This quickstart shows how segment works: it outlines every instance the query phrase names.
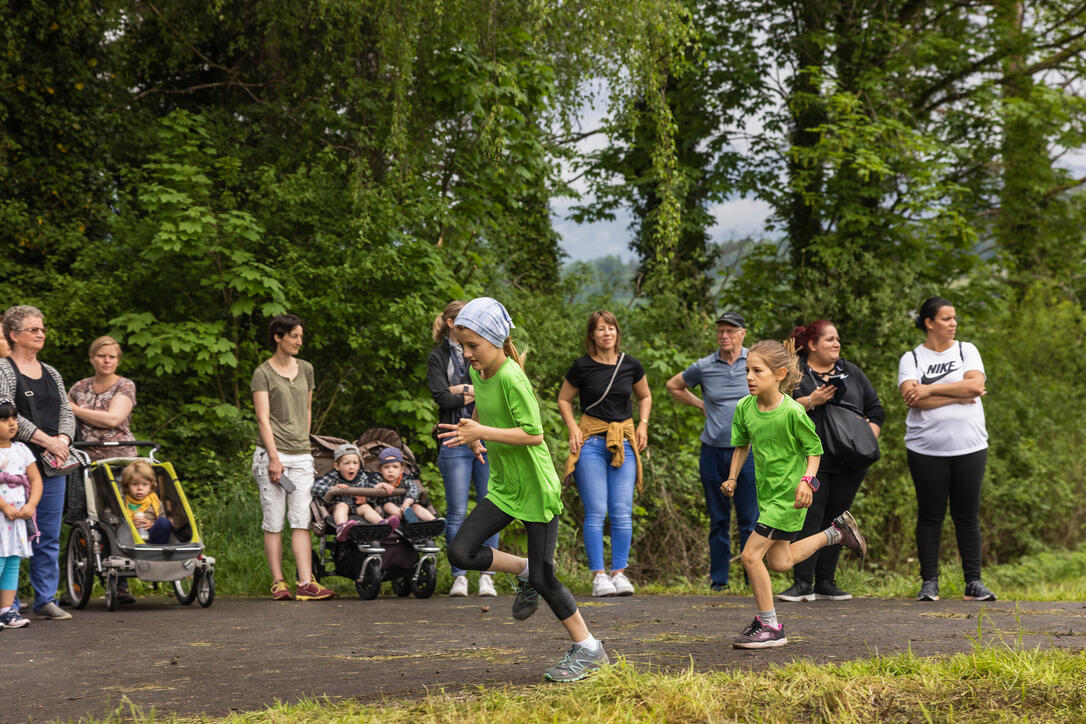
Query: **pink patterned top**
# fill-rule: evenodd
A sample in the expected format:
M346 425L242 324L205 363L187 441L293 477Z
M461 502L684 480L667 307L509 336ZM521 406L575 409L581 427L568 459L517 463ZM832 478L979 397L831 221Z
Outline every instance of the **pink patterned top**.
M100 394L95 394L93 387L93 376L81 380L73 385L68 395L79 406L98 411L108 412L112 400L117 395L122 395L130 398L134 407L136 403L136 386L130 379L121 377L110 387ZM132 439L130 430L131 414L121 424L113 428L94 427L82 421L78 421L78 435L80 440L103 442ZM85 451L93 461L111 457L135 457L138 450L134 447L126 446L113 448L90 448Z

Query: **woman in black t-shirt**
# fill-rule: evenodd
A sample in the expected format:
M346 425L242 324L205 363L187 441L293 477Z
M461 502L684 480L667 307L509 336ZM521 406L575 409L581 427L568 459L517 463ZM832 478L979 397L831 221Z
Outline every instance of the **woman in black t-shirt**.
M584 539L589 566L593 573L593 596L631 595L635 590L624 573L632 540L632 513L634 488L641 476L640 452L646 447L648 423L652 399L644 370L637 360L620 352L621 333L616 318L609 312L600 310L589 316L586 338L587 355L575 360L565 378L558 396L558 408L569 430L570 455L564 479L575 478L584 506ZM611 575L605 572L603 562L603 520L609 516L611 531ZM572 402L579 395L582 414L580 422L575 419ZM631 397L637 397L639 422L633 426Z

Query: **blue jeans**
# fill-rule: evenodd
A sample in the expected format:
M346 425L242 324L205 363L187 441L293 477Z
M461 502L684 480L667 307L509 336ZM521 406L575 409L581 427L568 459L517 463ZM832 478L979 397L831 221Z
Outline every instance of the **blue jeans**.
M575 469L575 477L585 513L583 528L586 553L590 571L604 570L603 557L604 547L603 534L605 517L610 517L611 539L611 570L621 570L626 567L632 540L632 518L633 496L636 479L637 465L633 450L628 441L624 441L625 460L620 468L610 466L611 452L607 449L605 437L594 435L585 439Z
M41 535L32 545L32 554L29 564L30 581L35 593L33 610L37 612L48 603L55 602L60 578L59 565L60 533L66 490L66 476L43 477L43 493L36 510L36 522Z
M441 446L438 456L438 465L444 484L446 503L446 544L450 547L466 517L471 485L474 480L477 503L486 497L489 474L489 463L480 463L467 445L450 448ZM485 540L483 544L496 549L499 544L499 537L496 533ZM450 571L454 577L464 575L464 570L453 566Z
M710 575L712 583L718 585L727 585L729 580L729 566L731 553L730 532L730 513L734 503L740 539L740 549L744 546L758 519L758 508L753 455L749 455L739 474L733 498L729 498L720 491L720 484L729 477L734 448L718 448L703 443L700 451L699 470L706 498L707 510L710 521L709 539L710 553Z

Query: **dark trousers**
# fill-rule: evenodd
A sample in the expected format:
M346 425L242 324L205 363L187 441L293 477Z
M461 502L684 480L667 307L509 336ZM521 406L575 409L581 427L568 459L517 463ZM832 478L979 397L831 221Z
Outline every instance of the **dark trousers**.
M738 477L733 497L729 498L720 491L720 484L729 477L734 448L720 448L702 443L699 459L699 471L705 494L707 510L710 522L709 538L710 556L710 577L713 584L728 585L731 552L730 533L730 514L734 503L740 539L740 549L744 546L758 519L758 508L753 454L749 454Z
M820 485L819 489L813 493L812 502L807 511L804 525L798 539L804 538L827 529L834 519L850 507L866 473L866 468L858 471L836 472L819 472L818 479ZM834 582L841 546L838 544L822 548L813 555L794 566L794 577L797 582L803 581L809 584L816 580Z
M949 457L938 457L907 451L908 464L914 483L918 507L916 537L921 576L924 580L938 578L941 531L948 503L955 528L965 581L979 580L981 572L981 540L979 520L980 493L986 465L987 449L969 454Z
M522 521L526 529L529 567L529 581L547 603L559 620L565 620L577 612L576 603L569 591L555 576L554 559L558 527L558 515L547 523ZM468 570L489 570L493 561L493 550L483 542L497 534L515 520L488 499L482 499L467 517L448 549L448 558L452 566Z

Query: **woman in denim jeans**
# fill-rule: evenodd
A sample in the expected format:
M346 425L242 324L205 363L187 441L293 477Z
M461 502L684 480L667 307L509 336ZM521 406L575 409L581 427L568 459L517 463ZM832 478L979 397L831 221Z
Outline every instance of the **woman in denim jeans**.
M432 328L432 337L437 344L428 357L427 381L432 395L439 408L439 422L455 424L462 418L470 418L474 409L474 392L460 346L450 335L456 316L464 305L463 301L452 301L434 321ZM446 542L450 547L466 516L471 486L474 480L477 502L486 497L490 463L479 461L467 446L449 447L439 444L438 465L444 484L446 503ZM454 581L450 592L450 596L468 596L468 581L465 570L453 567L451 571ZM484 572L479 577L478 596L496 596L492 573ZM497 549L500 537L496 534L485 541L486 546Z
M644 369L636 359L620 352L621 334L617 320L609 311L599 310L590 315L586 332L587 355L575 360L565 378L558 396L558 408L569 431L570 458L567 463L565 479L575 478L585 511L584 536L589 567L593 572L593 596L632 595L634 588L624 573L632 540L632 513L634 488L641 475L640 452L645 449L652 399ZM603 560L603 530L605 517L610 517L611 539L611 574L605 572ZM635 428L632 417L631 397L637 397L639 421ZM582 415L578 423L571 402L579 395Z

